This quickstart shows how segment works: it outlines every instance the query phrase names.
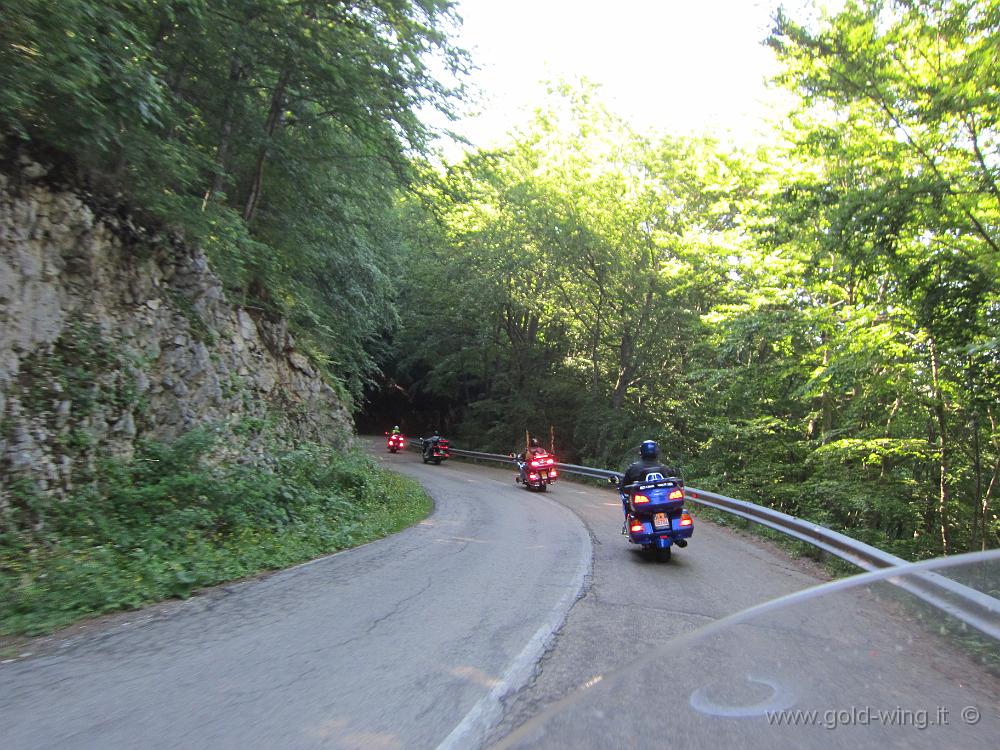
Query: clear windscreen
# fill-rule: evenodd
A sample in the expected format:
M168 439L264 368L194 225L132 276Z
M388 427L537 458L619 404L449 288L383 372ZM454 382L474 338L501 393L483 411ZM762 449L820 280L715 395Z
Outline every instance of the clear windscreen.
M839 580L734 615L666 644L649 644L642 657L609 674L597 674L581 689L547 709L494 746L504 748L851 748L997 748L1000 742L1000 612L992 609L1000 596L1000 550ZM943 606L961 617L943 614Z

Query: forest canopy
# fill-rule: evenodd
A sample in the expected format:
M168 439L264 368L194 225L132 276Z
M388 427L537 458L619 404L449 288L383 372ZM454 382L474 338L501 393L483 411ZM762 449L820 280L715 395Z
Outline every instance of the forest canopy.
M435 212L417 225L422 240L408 256L402 300L405 313L388 369L420 399L430 399L455 433L483 448L507 450L528 431L555 439L563 456L590 465L621 467L642 439L655 438L696 484L819 521L912 557L998 545L1000 541L995 496L1000 478L998 288L1000 221L998 118L1000 2L899 1L854 3L809 25L779 11L767 41L783 64L779 82L798 96L798 106L767 148L746 154L704 138L653 137L634 132L602 106L593 88L554 85L549 102L504 148L472 153L425 193Z
M430 67L460 75L468 61L451 40L457 19L448 0L367 0L363 2L273 0L11 0L0 5L0 125L8 153L20 147L67 164L76 179L107 195L123 195L133 209L204 246L235 298L271 314L289 316L314 357L357 398L376 370L371 354L397 318L392 270L400 241L395 198L414 178L414 161L427 151L432 132L417 113L436 109L449 116L458 92L439 81Z
M710 139L636 132L601 103L599 90L587 84L553 83L546 103L500 147L472 150L450 165L431 157L432 132L420 112L452 114L463 93L431 72L461 76L471 62L453 41L459 18L447 0L296 1L286 0L64 0L9 0L0 7L0 128L7 157L21 149L63 162L67 174L205 247L235 300L290 319L303 345L361 409L387 388L405 391L411 425L443 428L469 447L508 451L527 431L554 438L563 457L618 468L642 439L655 438L693 483L816 520L912 558L999 545L1000 527L995 501L1000 475L1000 141L1000 0L856 0L812 21L779 10L767 40L782 65L776 83L796 95L797 107L774 133L773 145L748 153Z

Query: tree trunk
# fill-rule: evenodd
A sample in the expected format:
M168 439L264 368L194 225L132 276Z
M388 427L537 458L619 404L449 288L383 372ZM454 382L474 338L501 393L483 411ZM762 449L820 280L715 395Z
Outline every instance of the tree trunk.
M948 555L950 547L950 532L948 524L947 508L950 497L947 475L949 470L948 459L948 444L946 430L946 414L944 398L940 382L939 362L938 353L935 340L930 337L929 342L931 361L931 368L933 391L933 409L938 435L939 468L938 495L938 504L937 511L941 544L943 554Z
M983 495L983 479L982 452L979 431L980 433L979 414L974 411L972 415L971 426L973 437L973 469L975 480L975 507L973 517L971 538L969 548L974 549L981 537L985 535L985 517L980 514Z
M268 152L269 142L279 124L284 106L286 89L291 77L291 65L287 60L272 93L269 111L265 124L263 141L258 151L252 182L243 213L243 219L248 225L252 222L259 204L262 186L263 172Z
M1000 477L1000 458L999 456L993 468L990 482L986 491L983 495L979 504L979 510L982 521L981 522L982 533L980 544L980 549L985 550L992 547L993 540L988 538L986 532L986 521L989 516L989 512L991 505L991 499Z
M821 395L821 425L820 444L825 446L827 439L827 435L831 431L833 417L832 398L828 386L824 385ZM823 356L823 362L824 370L829 367L830 361L830 348L825 346ZM824 333L822 337L822 342L826 345L826 334Z
M227 89L225 98L220 138L217 146L215 160L215 172L212 183L203 198L202 212L216 195L223 190L225 183L229 149L232 135L236 93L245 71L238 54L234 54L231 63Z
M982 538L980 544L980 549L984 550L992 546L993 540L986 537L986 526L992 498L1000 476L1000 441L994 438L993 445L998 455L994 465L989 483L979 502L979 511L981 518ZM998 426L997 421L991 409L987 410L992 430L992 435L996 436L998 432Z
M621 410L627 390L633 374L634 347L631 332L626 330L619 345L619 360L618 377L612 395L612 409L617 412Z
M892 422L901 406L901 398L897 395L891 408L890 412L886 421L884 434L886 439L891 439L891 428ZM889 460L883 455L880 464L880 479L885 479L889 466Z
M618 378L612 396L612 408L618 412L623 406L628 387L633 384L636 372L638 368L636 347L634 335L632 330L626 329L623 334L619 345ZM640 323L636 325L635 330L636 334L642 334L641 321L646 320L652 306L654 294L651 282L647 287L642 307L639 312L638 319Z

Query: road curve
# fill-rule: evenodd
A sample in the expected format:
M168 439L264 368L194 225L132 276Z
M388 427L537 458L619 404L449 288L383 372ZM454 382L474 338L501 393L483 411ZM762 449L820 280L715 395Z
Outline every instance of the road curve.
M578 599L530 683L505 701L504 718L488 737L488 746L527 748L685 747L708 750L723 747L783 748L932 747L996 748L1000 730L1000 682L952 644L935 636L936 627L911 621L912 614L890 585L862 586L831 595L812 589L830 578L820 566L791 557L771 543L703 521L697 515L694 535L686 549L674 550L672 561L660 564L639 553L621 534L622 510L613 490L562 482L547 494L582 519L592 536L594 559L586 593ZM796 727L768 725L765 715L714 713L704 705L773 706L765 700L773 682L779 689L772 702L791 689L792 708L818 710L820 722ZM706 627L755 606L798 592L806 601L705 637ZM851 727L842 719L867 710L890 713L887 721L912 721L910 726L864 724L864 715ZM943 713L950 720L925 729L914 723ZM824 720L831 714L843 723L836 732ZM964 721L962 709L975 709L975 721Z
M817 585L829 578L818 564L794 559L772 544L702 520L693 506L696 520L694 534L687 549L674 549L671 561L660 564L631 545L621 533L623 513L614 489L561 481L547 494L579 517L587 527L593 543L593 569L585 595L575 603L552 647L540 663L536 677L515 695L506 700L504 718L489 736L492 743L599 675L612 673L641 655L723 617L776 598ZM579 747L599 747L617 743L598 727L590 726L574 738L588 734L590 742Z
M381 455L385 464L423 480L436 501L435 511L426 521L395 536L253 581L217 588L189 600L122 617L107 627L67 641L52 653L0 666L0 726L5 750L48 748L423 748L472 746L499 717L501 697L527 680L550 638L583 588L591 560L591 541L582 523L560 504L515 488L506 473L487 477L479 468L453 463L424 467L416 454Z

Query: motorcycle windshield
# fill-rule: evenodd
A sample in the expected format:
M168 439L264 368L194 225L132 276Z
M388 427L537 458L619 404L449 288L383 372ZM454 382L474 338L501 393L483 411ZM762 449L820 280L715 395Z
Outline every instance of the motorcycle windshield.
M639 649L640 658L594 674L582 688L553 705L492 746L499 748L662 748L902 748L996 748L1000 737L1000 592L1000 549L845 578L779 599L723 619L663 645ZM929 599L962 616L956 617L929 603Z

